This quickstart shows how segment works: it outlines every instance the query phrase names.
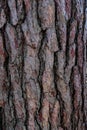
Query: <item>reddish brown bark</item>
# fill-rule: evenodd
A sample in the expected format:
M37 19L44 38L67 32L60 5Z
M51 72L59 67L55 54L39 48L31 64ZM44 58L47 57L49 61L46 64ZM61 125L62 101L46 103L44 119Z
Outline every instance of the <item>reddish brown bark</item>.
M0 3L0 129L3 130L86 130L87 120L87 55L87 4L86 0L1 0Z

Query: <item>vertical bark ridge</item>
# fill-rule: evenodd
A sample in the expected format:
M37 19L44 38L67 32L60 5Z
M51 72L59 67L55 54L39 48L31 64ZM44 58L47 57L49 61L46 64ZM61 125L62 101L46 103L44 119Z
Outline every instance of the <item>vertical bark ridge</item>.
M40 39L39 34L40 30L37 19L37 12L36 14L37 8L36 9L37 5L37 4L35 0L32 2L31 0L28 4L27 2L29 2L25 0L24 3L25 1L26 13L26 18L23 24L22 25L22 30L24 34L25 39L25 43L24 48L25 46L24 54L25 58L24 59L24 82L26 89L25 89L27 104L27 110L28 114L26 124L27 122L27 129L29 129L33 130L38 129L38 126L36 122L38 122L34 119L36 119L36 114L37 110L39 107L39 98L40 96L39 85L37 81L38 74L39 70L38 67L39 69L38 53L38 49L40 45Z
M50 116L54 116L56 121L57 116L56 118L57 110L56 113L54 112L53 107L57 101L56 100L56 93L54 85L53 69L54 59L54 52L58 50L58 44L56 35L55 24L55 9L53 0L43 0L38 2L38 6L39 16L41 28L43 33L42 34L42 45L40 49L39 57L41 65L41 70L43 66L42 62L43 64L44 62L44 70L42 70L41 78L40 79L42 90L42 95L43 93L42 100L42 106L40 110L40 118L39 116L41 123L41 129L45 130L52 129L50 128L55 129L55 127L53 123L51 125L51 121ZM55 107L59 107L59 103L58 105L57 103ZM54 114L50 115L51 111ZM40 55L41 53L41 57ZM57 121L56 122L57 124Z

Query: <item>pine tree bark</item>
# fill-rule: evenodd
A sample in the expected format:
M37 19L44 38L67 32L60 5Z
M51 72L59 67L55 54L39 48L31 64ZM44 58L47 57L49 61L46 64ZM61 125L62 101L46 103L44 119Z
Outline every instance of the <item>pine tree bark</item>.
M0 0L0 130L86 130L87 126L87 0Z

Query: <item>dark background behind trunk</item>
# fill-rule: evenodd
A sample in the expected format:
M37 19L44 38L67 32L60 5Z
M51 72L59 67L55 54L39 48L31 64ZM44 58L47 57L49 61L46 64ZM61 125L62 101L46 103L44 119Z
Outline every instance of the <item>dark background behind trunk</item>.
M87 69L86 71L87 63L86 55L87 41L87 0L0 0L0 130L86 130L87 114L87 84L86 77Z

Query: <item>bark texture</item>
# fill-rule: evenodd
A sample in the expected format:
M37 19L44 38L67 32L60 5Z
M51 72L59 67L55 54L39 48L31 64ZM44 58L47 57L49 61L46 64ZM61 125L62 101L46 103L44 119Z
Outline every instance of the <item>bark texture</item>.
M0 130L87 130L87 0L0 0Z

